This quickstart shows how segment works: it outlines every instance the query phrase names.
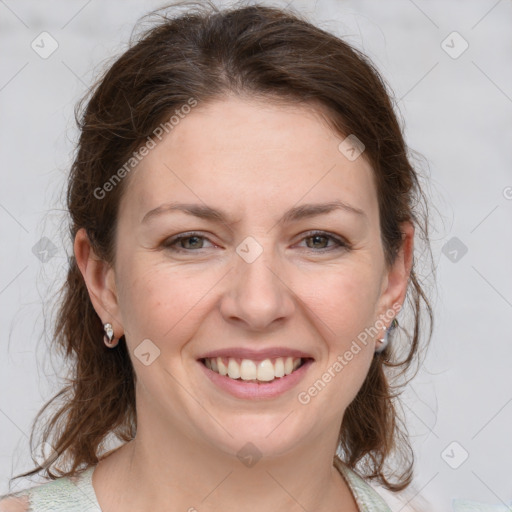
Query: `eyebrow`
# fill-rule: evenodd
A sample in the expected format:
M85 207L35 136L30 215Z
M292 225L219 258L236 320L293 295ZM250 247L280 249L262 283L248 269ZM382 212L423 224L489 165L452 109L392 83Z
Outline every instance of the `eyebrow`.
M229 223L228 215L220 210L212 208L206 205L170 202L159 206L146 213L140 223L146 223L151 219L160 215L174 211L179 211L203 219L221 223ZM294 207L290 209L279 219L278 224L284 224L319 215L329 213L336 210L340 210L366 217L365 211L339 200L329 202L312 204L306 204Z

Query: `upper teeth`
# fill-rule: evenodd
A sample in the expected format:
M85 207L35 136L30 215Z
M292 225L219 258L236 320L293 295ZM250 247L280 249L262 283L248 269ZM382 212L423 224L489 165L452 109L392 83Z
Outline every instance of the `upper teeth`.
M268 359L260 361L255 361L248 359L241 359L215 357L217 358L205 358L205 365L210 369L222 375L234 379L268 381L290 374L300 366L301 358L285 357L280 357L272 360Z

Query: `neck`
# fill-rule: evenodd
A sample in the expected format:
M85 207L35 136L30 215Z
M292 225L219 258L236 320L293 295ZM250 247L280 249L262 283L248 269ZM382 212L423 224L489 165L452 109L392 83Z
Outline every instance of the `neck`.
M100 462L94 476L94 484L102 509L107 512L155 509L166 510L171 503L173 509L191 512L227 512L243 510L249 512L281 510L296 511L312 510L323 512L358 510L351 492L343 477L333 465L333 455L338 432L331 432L332 442L326 443L326 433L309 443L303 443L284 455L277 457L263 457L256 462L250 459L252 448L245 449L249 456L242 461L238 458L200 440L190 438L162 423L147 421L137 425L137 437Z

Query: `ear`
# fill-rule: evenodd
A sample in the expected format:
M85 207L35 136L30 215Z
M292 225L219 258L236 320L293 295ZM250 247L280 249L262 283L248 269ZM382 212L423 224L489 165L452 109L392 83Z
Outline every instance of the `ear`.
M405 298L413 261L414 245L414 236L415 228L411 221L401 223L400 228L402 235L402 245L398 253L392 266L387 270L387 274L384 279L379 304L380 304L377 317L379 318L391 309L395 311L394 316L401 308ZM387 329L392 320L387 320ZM390 318L389 314L384 318Z
M97 257L91 245L85 229L81 228L76 234L74 244L74 253L77 264L84 279L92 304L102 323L111 323L114 331L114 338L118 339L124 334L118 302L117 293L115 285L115 276L113 268L105 261Z

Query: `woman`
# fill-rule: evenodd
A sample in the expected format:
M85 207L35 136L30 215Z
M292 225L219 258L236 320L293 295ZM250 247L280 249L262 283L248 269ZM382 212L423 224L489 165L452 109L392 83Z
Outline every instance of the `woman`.
M433 313L415 272L414 239L421 237L429 250L426 215L418 209L423 195L382 79L369 61L350 46L288 11L258 5L224 10L202 5L174 18L163 17L112 65L96 85L80 119L81 136L69 179L68 200L73 250L55 337L73 363L73 380L58 396L64 401L46 426L43 439L51 449L44 463L22 477L43 471L52 481L4 498L0 510L101 510L105 512L152 510L227 511L244 510L384 511L390 509L364 478L374 479L392 492L405 489L412 480L413 460L411 448L397 416L391 369L406 370L419 356L421 338L432 336L419 328L422 301L430 321ZM401 324L406 340L401 349L394 331L407 297L410 306L412 335ZM104 453L109 436L116 436L121 445ZM386 470L392 455L397 466Z

